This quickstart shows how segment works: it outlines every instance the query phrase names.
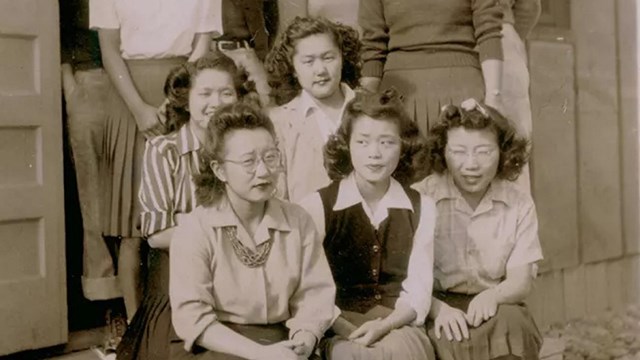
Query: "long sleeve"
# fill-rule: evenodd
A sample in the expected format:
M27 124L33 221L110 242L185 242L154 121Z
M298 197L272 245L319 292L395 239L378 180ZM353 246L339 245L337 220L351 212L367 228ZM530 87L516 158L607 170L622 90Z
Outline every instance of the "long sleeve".
M402 284L402 290L397 301L411 307L417 314L414 325L422 326L430 309L433 283L434 245L434 236L437 210L434 201L425 195L421 195L421 208L420 221L413 240L413 245L409 261L407 273L407 277Z
M336 289L333 279L322 245L322 241L319 237L312 220L308 214L299 208L300 214L300 230L303 240L301 276L299 284L289 301L292 316L285 324L290 330L290 336L301 330L311 331L319 340L331 325L333 320L337 315L334 310Z
M141 226L141 232L143 236L149 236L156 232L175 226L173 201L174 197L173 170L176 166L177 156L172 156L171 152L163 152L151 142L146 142L143 160L141 184L139 192L139 199L142 209L140 216Z
M513 7L513 11L515 22L514 26L517 32L523 41L527 38L532 30L538 22L541 12L541 5L540 0L517 0Z
M182 223L177 228L171 242L170 255L170 286L169 290L172 310L172 323L177 334L185 343L185 349L189 351L197 339L209 326L218 320L214 310L215 301L213 295L213 274L210 267L214 254L205 232L198 220L197 210L187 215Z
M477 44L481 62L488 59L492 59L503 60L503 55L501 41L502 18L503 14L499 2L492 0L472 0L472 19L474 28L474 32Z
M385 21L384 8L382 0L360 0L358 17L358 21L362 31L362 42L363 46L362 59L363 63L362 72L362 77L377 77L381 79L388 51L389 34L389 30Z

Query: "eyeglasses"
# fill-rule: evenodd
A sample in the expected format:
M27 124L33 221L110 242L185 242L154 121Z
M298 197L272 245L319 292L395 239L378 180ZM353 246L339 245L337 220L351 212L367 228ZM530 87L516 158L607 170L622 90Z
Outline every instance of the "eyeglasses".
M471 152L461 149L455 149L447 148L446 151L457 161L462 162L467 160L470 156L477 161L481 163L485 163L491 160L494 153L497 149L493 148L481 149L477 149Z
M272 171L280 168L281 164L281 152L277 149L271 149L265 151L261 154L257 156L256 155L240 160L224 159L220 159L224 162L228 162L239 165L248 173L255 173L256 170L260 161L262 161L267 168Z

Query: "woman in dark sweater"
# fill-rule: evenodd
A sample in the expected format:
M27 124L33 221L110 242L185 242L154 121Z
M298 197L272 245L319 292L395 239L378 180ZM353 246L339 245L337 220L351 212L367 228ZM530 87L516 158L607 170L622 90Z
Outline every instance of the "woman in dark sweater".
M449 103L459 104L463 99L474 98L501 110L502 47L501 42L502 11L498 2L494 0L360 0L359 23L362 30L363 52L362 85L371 90L393 86L406 96L405 106L425 135L429 125L437 120L441 107Z

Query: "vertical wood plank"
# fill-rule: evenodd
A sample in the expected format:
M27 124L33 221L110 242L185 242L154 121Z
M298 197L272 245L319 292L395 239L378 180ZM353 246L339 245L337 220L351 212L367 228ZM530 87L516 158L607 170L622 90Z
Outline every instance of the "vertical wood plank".
M543 312L543 306L544 290L541 286L541 276L535 279L534 287L525 301L529 310L537 325L540 329L544 329L548 325L544 323Z
M637 11L637 0L618 0L617 25L619 75L620 85L620 105L622 153L622 171L623 229L625 249L625 254L635 254L640 253L640 214L639 208L640 202L639 164L638 111L638 69L640 65L638 61L638 32L631 29L637 29L638 24Z
M539 221L539 233L544 253L545 259L541 264L541 270L558 269L577 265L579 260L578 245L576 138L575 120L574 59L573 47L570 43L554 42L547 40L535 40L529 42L532 114L533 122L531 167L533 195L535 199Z
M596 315L604 313L608 309L607 279L606 262L600 262L598 263L585 265L586 301L586 306L587 314L592 315Z
M551 325L565 322L564 301L564 291L562 271L560 270L556 270L544 275L543 279L545 290L543 294L543 315L545 323Z
M634 255L624 259L624 283L627 288L626 295L626 299L627 303L632 304L636 304L640 303L640 255Z
M594 0L572 0L572 28L576 36L576 56L578 128L579 220L583 260L593 262L619 256L623 254L622 239L620 144L619 107L617 94L616 25L615 1Z
M610 261L606 264L607 280L607 288L608 308L617 311L622 310L626 304L626 287L624 283L624 275L623 277L624 269L623 265L625 260L621 258Z
M564 306L565 316L567 320L571 320L580 318L586 315L587 311L586 298L585 268L582 264L581 266L563 270L564 282L564 295L565 299Z

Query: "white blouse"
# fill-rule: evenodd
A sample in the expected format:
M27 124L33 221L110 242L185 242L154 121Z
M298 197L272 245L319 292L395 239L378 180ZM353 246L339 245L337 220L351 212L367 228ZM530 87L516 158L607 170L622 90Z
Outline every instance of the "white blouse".
M90 0L90 27L94 29L120 29L121 47L122 57L126 59L144 59L165 58L190 55L192 51L192 44L196 33L222 32L221 5L221 0Z

